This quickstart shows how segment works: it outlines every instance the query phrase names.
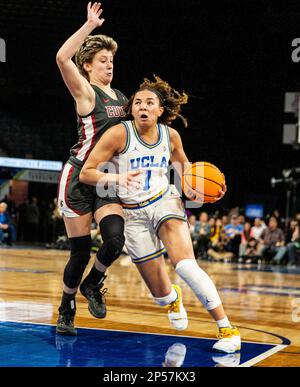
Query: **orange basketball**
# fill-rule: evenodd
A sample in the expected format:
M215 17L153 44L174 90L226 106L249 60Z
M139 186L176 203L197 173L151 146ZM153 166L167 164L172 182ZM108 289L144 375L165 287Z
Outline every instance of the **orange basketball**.
M188 167L182 177L182 187L183 191L188 198L193 201L201 203L205 203L214 202L220 195L218 191L223 188L222 186L225 182L225 177L223 173L214 165L208 162L195 162Z

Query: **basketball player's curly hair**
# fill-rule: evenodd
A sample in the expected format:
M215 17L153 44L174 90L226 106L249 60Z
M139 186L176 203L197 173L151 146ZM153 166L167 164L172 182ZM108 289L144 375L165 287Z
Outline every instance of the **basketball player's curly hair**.
M83 67L84 63L90 63L93 59L96 53L103 49L110 51L115 55L118 48L117 42L112 38L105 35L89 35L84 41L78 50L75 55L75 62L81 74L88 80L89 80L88 74Z
M137 92L144 90L148 90L154 92L158 97L160 101L161 106L164 107L164 113L159 117L158 122L168 125L170 125L175 119L180 118L183 122L184 126L187 127L187 119L183 117L180 113L181 109L181 105L186 104L188 100L188 95L184 92L181 94L170 86L166 81L164 81L158 76L154 75L154 81L151 82L148 78L144 78L144 82L140 85L139 89L132 95L127 104L125 109L128 117L132 116L132 106L134 98Z

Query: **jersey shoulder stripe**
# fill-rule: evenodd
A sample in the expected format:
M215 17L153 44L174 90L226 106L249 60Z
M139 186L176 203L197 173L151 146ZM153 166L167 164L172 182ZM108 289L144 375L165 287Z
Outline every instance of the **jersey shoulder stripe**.
M170 137L170 130L169 126L165 125L164 126L165 130L167 139L167 143L168 143L170 155L172 154L171 138Z
M121 121L121 123L125 126L126 130L126 143L124 149L118 154L121 155L122 155L126 153L129 147L130 143L131 136L130 132L130 128L128 126L128 121Z

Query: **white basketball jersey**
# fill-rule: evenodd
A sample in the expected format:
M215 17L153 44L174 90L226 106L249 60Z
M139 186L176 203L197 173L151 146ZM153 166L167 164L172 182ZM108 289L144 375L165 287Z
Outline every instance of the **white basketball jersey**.
M163 124L157 124L158 136L158 141L154 144L148 144L141 138L135 125L134 121L122 121L126 128L127 134L126 146L120 155L114 156L112 160L116 167L116 172L121 174L131 171L141 170L142 172L138 177L141 183L141 188L137 189L118 187L118 195L123 203L129 204L142 202L149 199L162 191L166 191L169 184L167 174L171 151L169 128Z

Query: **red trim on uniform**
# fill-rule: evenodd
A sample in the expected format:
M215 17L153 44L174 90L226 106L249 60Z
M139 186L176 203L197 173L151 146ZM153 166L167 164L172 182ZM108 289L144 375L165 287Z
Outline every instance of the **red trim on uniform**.
M75 209L71 207L71 206L68 202L67 196L68 190L68 189L70 182L71 176L74 170L74 166L72 166L68 174L66 183L65 188L64 196L65 200L65 204L74 212L79 215L83 215L83 213L82 212Z
M82 138L79 144L79 146L77 150L76 157L83 146L84 142L86 139L86 135L85 124L83 122L81 117L79 117L80 122L82 126L82 130L81 128L82 134Z
M94 147L96 138L97 128L95 120L95 116L94 114L92 115L91 116L93 128L93 134L90 147L89 148L86 153L83 161L86 161L90 153Z
M57 189L57 198L59 198L60 185L62 177L64 171L65 165L64 165L62 170L60 174L59 181Z

